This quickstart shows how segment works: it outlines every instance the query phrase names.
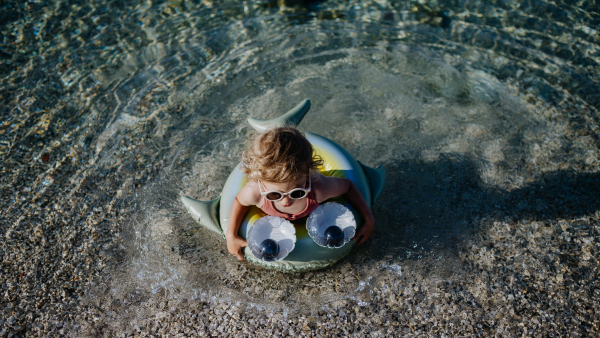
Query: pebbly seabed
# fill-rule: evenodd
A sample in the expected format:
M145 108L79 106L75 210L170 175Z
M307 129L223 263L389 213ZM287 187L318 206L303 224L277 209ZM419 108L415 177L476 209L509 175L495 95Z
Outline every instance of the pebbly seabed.
M222 1L150 1L126 4L118 1L79 2L59 0L49 2L5 3L0 6L0 161L0 258L0 337L60 336L258 336L595 336L599 330L600 292L598 253L600 245L599 88L598 8L592 3L538 2L333 1ZM373 238L331 268L304 274L285 274L265 270L229 257L222 239L197 225L178 202L181 194L208 200L216 197L251 134L246 117L268 118L287 110L308 96L314 107L299 128L334 139L365 164L386 166L389 183L373 210L378 226Z

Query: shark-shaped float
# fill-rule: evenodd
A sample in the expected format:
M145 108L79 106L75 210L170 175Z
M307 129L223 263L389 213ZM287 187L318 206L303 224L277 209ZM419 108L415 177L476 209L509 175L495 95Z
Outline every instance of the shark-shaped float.
M313 145L316 153L324 159L324 165L318 170L325 176L345 177L351 180L362 194L367 204L370 208L380 194L384 186L386 178L385 170L382 165L375 169L358 162L344 149L334 142L324 137L304 131L307 140ZM274 269L286 272L299 272L320 269L332 265L344 256L353 248L355 241L351 241L339 248L329 248L318 245L309 235L306 226L306 217L292 222L296 232L296 242L293 250L283 260L269 262L256 258L246 247L243 254L247 260L270 269ZM248 179L241 173L239 163L228 178L219 197L211 201L198 201L184 195L181 200L193 218L205 227L223 236L227 229L229 215L234 199L237 194L246 183ZM277 118L265 121L248 118L248 122L257 132L262 132L270 128L282 126L298 125L310 108L310 101L306 99L292 110ZM257 220L267 215L256 206L251 206L243 220L238 233L240 237L247 239L248 231ZM352 211L358 225L363 224L360 216L349 203L341 197L325 201L340 203Z

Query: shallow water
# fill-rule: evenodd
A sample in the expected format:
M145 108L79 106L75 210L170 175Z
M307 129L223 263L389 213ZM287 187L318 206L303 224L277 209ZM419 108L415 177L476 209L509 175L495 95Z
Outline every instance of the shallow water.
M375 1L250 2L173 1L140 3L55 1L3 5L0 12L6 22L2 27L0 98L3 102L0 153L3 162L2 235L15 240L4 243L4 278L6 316L26 298L7 296L12 287L5 281L17 276L46 282L46 274L61 271L69 285L47 284L60 295L33 311L68 313L58 302L96 309L97 315L69 316L74 332L89 334L128 332L131 319L154 318L171 306L185 308L186 302L229 303L248 311L295 316L377 303L373 291L386 285L419 285L425 280L450 281L490 274L501 278L524 271L495 272L484 254L468 258L471 246L493 248L497 240L514 246L519 236L506 234L504 224L517 227L532 222L551 224L583 218L591 228L600 203L590 192L598 185L599 27L598 7L593 2L401 2ZM281 274L239 262L227 253L223 239L195 224L178 200L182 194L203 200L216 198L252 132L245 118L272 118L290 109L307 97L313 106L298 128L333 139L366 165L387 167L389 183L373 208L378 227L372 239L331 268L306 274ZM20 270L13 262L32 261L35 267ZM535 226L526 236L540 237L544 230ZM593 258L578 275L598 266ZM36 298L44 293L20 287ZM592 247L599 240L592 230L591 235ZM45 269L46 261L57 266Z

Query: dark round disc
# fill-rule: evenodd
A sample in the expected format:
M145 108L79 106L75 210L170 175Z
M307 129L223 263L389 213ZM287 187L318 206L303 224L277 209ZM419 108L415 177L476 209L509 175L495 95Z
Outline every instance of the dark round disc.
M337 226L329 226L325 231L324 236L327 242L327 246L330 247L339 247L343 245L344 243L344 234L342 230Z
M260 245L259 247L261 259L265 261L274 261L279 253L280 249L278 243L271 239L265 239Z

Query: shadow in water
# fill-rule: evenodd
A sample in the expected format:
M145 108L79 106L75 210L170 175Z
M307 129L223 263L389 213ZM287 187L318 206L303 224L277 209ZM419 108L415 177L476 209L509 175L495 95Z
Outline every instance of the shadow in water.
M483 220L503 220L556 221L562 218L575 218L590 214L600 209L600 198L596 195L600 188L600 174L577 173L570 171L561 171L544 174L536 181L521 188L510 191L490 187L480 179L481 173L475 169L486 166L465 157L453 155L445 155L432 162L422 162L400 161L386 166L388 173L387 186L374 207L377 226L373 239L368 246L373 259L396 258L414 258L423 253L439 250L452 252L456 250L455 245L462 240L474 234Z

